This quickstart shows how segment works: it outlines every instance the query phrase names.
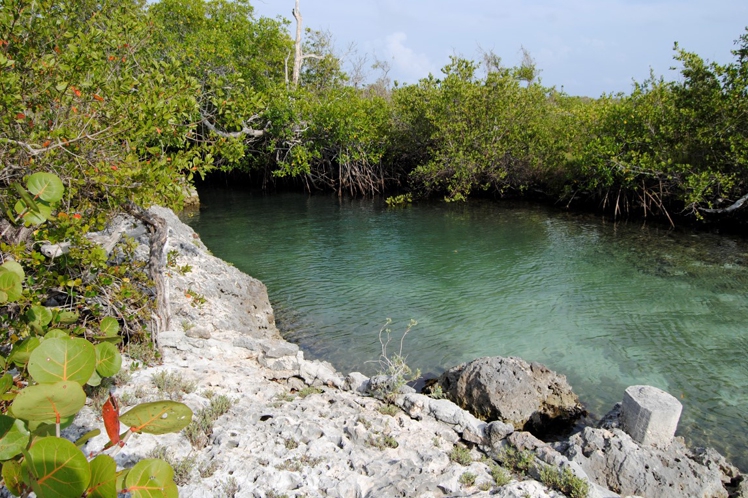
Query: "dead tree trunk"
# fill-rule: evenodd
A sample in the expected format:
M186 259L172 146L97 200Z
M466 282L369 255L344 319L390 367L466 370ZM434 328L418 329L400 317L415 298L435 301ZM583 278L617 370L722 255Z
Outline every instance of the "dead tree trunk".
M299 0L295 0L295 7L292 12L296 22L295 52L292 79L293 87L296 88L299 80L301 67L303 59L302 52L302 17L299 8Z
M156 298L156 311L152 321L151 338L158 349L158 334L162 331L170 330L171 315L168 291L168 287L165 283L164 276L165 245L167 240L167 227L164 219L145 210L132 202L127 202L124 207L131 215L145 224L149 230L150 254L147 268L149 276L154 282Z

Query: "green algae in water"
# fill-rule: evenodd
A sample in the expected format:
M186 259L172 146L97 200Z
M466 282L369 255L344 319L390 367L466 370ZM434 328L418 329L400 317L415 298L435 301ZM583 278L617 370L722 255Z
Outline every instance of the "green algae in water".
M678 432L694 445L712 445L743 469L748 469L748 368L745 363L748 341L748 246L745 241L709 235L696 235L634 225L607 224L590 217L559 213L536 207L508 208L493 203L421 204L390 210L381 201L340 201L331 197L294 195L260 196L243 192L201 191L203 211L189 221L212 252L265 283L281 321L291 324L289 338L299 343L309 356L327 359L342 371L374 372L380 349L376 333L389 316L395 333L403 329L411 318L419 322L405 341L409 364L436 375L450 366L482 356L514 355L545 364L567 376L574 389L595 415L602 415L620 400L628 385L650 384L672 393L685 405Z

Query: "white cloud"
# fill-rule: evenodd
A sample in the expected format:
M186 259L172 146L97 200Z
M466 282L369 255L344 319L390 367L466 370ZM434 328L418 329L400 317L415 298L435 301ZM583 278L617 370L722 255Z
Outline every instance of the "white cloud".
M396 73L403 76L405 80L416 80L426 76L429 72L434 73L434 65L426 54L416 52L406 45L407 35L402 32L397 32L391 34L386 37L386 46L387 56L393 60Z

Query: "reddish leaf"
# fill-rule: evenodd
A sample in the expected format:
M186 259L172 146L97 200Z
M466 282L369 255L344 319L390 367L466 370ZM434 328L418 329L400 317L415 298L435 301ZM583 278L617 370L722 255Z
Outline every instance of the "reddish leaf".
M117 444L120 440L120 436L119 432L120 428L119 413L119 408L117 400L111 393L109 399L103 404L102 413L106 432L110 439L111 445Z

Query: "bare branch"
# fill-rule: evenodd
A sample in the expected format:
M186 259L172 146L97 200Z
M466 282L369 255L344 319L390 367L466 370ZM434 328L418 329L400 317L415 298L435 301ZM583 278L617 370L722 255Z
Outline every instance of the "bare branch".
M748 200L748 193L726 208L715 209L705 208L697 208L702 212L711 214L715 214L728 213L734 211L742 207Z
M211 131L217 135L224 138L235 138L248 137L252 139L260 138L265 134L265 130L259 130L248 127L246 123L250 122L259 117L259 115L254 115L246 122L242 123L242 130L235 132L227 132L219 130L207 119L209 118L203 116L201 122Z

